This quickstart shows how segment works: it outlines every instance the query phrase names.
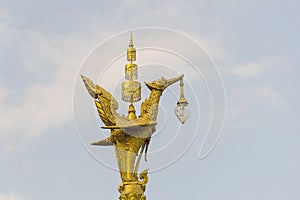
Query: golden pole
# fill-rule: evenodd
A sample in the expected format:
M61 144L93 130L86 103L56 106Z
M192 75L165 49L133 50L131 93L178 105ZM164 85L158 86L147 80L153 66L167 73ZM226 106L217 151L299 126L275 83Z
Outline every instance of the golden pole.
M122 83L122 100L129 103L128 116L126 117L117 113L118 105L117 101L110 93L100 86L95 84L89 79L82 75L82 78L89 93L94 99L94 100L99 116L105 125L103 129L110 129L110 136L104 140L93 142L92 145L109 146L114 146L117 161L122 181L118 189L120 193L119 200L145 200L146 197L144 193L146 189L146 185L148 181L148 169L144 170L138 175L140 161L143 154L146 154L151 137L155 130L159 102L162 94L165 89L172 84L181 80L181 92L182 94L179 103L187 103L183 96L183 81L182 83L183 74L170 79L162 78L154 81L145 83L150 91L150 95L144 101L141 105L140 114L137 118L135 113L136 111L133 104L141 99L141 83L136 81L138 76L137 69L137 65L132 62L136 60L136 50L134 47L131 32L129 46L127 50L127 59L129 63L125 65L125 77L126 81Z

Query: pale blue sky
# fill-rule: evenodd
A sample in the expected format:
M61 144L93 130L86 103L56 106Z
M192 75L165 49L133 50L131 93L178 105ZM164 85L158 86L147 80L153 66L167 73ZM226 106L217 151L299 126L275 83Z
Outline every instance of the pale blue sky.
M222 137L213 152L205 160L199 160L198 155L203 135L198 136L191 147L176 163L165 169L151 174L146 193L149 199L202 199L266 200L299 199L300 165L299 155L300 150L299 121L299 63L299 2L295 0L282 1L276 0L240 0L186 1L172 0L164 1L134 0L112 1L29 1L0 1L0 50L1 54L0 89L0 200L107 199L117 199L119 194L117 190L120 180L118 173L100 164L88 154L81 144L74 125L72 111L72 90L81 64L93 48L113 35L120 32L140 27L162 27L176 30L188 35L204 46L217 65L223 77L227 95L228 114Z

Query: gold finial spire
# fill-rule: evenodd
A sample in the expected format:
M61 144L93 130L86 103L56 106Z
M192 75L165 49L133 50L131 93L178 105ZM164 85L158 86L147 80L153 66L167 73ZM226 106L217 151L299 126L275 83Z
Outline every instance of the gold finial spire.
M129 63L131 63L136 60L136 49L134 47L132 36L132 32L130 32L130 39L129 46L127 50L127 60L131 62Z
M134 46L133 43L132 34L132 30L130 33L130 40L129 47L133 47Z

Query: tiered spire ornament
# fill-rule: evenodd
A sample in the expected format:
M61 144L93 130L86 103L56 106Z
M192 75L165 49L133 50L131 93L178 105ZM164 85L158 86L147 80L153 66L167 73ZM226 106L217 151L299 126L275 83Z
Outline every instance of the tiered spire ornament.
M171 79L162 78L154 81L145 83L150 91L149 98L148 96L141 105L140 114L137 118L133 104L141 99L141 84L136 81L138 76L137 71L137 65L132 62L136 60L136 50L133 45L132 36L131 32L129 47L127 50L127 60L131 62L125 65L125 77L126 81L122 84L122 100L130 103L127 117L117 114L118 105L117 101L110 93L100 86L95 84L89 79L82 75L82 78L89 93L93 98L100 117L105 125L102 129L110 129L110 135L108 138L92 143L92 145L109 146L114 146L119 169L122 181L121 185L119 186L120 200L144 200L147 198L144 194L148 180L147 169L142 172L138 175L140 161L144 152L146 156L149 143L152 135L155 131L156 121L158 113L158 107L161 95L162 95L164 90L172 84L183 79L183 74Z
M136 81L138 77L138 70L137 65L132 62L137 60L136 59L136 50L134 47L132 39L132 33L130 33L130 40L129 47L127 50L127 60L131 62L125 65L125 79L128 81L123 82L122 87L122 100L126 102L131 102L129 103L137 102L141 100L141 83L137 81Z

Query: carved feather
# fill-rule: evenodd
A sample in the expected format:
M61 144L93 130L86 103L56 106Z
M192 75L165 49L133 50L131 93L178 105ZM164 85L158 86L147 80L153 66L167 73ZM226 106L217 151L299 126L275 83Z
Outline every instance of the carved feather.
M81 76L86 87L90 95L95 99L94 101L97 108L97 110L101 119L106 126L112 126L116 125L116 122L118 118L122 118L116 111L118 108L118 104L115 98L107 91L103 88L98 85L94 84L90 79L82 75Z
M93 98L97 98L96 91L96 87L90 79L83 75L81 75L81 77L85 85L85 86L89 93Z

